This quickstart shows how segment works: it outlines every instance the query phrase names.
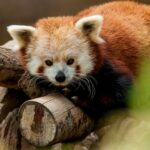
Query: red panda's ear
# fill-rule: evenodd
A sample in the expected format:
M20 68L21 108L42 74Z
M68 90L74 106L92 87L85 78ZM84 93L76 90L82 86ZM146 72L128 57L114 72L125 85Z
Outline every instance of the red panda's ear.
M16 43L17 44L15 48L15 50L18 50L24 48L28 43L33 35L35 34L36 30L35 28L31 26L15 25L11 25L7 27L7 30L13 39Z
M103 16L99 15L93 15L95 16L90 16L81 18L81 19L76 22L75 26L79 29L85 34L94 42L98 43L99 44L103 43L105 41L100 37L100 33L102 26L103 20Z

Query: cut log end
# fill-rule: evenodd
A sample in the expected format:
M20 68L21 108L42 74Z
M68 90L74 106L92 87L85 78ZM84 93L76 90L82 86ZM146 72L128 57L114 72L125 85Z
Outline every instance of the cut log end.
M30 143L35 145L36 146L44 146L53 144L57 142L61 142L70 139L80 137L86 134L90 133L93 127L93 121L85 114L78 108L76 107L68 100L63 96L59 94L52 94L39 98L33 99L24 103L21 108L19 112L20 129L22 134Z
M56 128L55 121L53 117L44 107L39 104L35 102L30 102L29 104L25 104L22 109L21 112L22 114L20 120L20 127L22 135L32 144L40 146L44 146L49 144L49 142L53 141L56 133Z

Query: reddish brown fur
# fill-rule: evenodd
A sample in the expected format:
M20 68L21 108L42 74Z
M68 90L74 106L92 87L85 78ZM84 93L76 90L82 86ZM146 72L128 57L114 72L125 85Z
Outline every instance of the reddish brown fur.
M46 31L48 33L52 33L53 35L53 31L58 29L60 27L64 26L69 25L69 28L74 26L73 23L73 17L50 17L42 19L41 19L36 23L36 27L40 27Z
M44 66L40 66L37 70L37 73L42 74L44 70Z
M101 36L103 37L107 44L99 45L100 52L104 51L105 55L107 55L110 59L114 60L118 60L124 62L124 66L126 66L132 71L134 75L136 75L139 64L143 56L150 55L150 6L127 1L128 2L113 2L98 6L92 7L79 13L77 16L80 18L86 16L94 15L97 14L101 14L104 18L104 22L102 28Z
M21 48L23 49L20 49L19 53L19 57L21 65L26 69L26 52L25 48Z
M80 65L77 65L76 68L76 72L79 73L80 73L80 68L81 70Z
M44 34L53 36L54 32L54 31L59 30L54 36L57 36L59 42L60 38L59 46L63 41L61 39L70 29L77 34L79 34L78 37L82 38L86 38L80 33L76 33L75 28L75 22L81 18L87 16L98 14L104 16L104 21L102 26L102 30L100 36L107 42L103 44L94 44L90 40L88 44L92 45L93 55L95 55L95 67L94 72L100 69L101 64L104 58L108 58L111 62L123 72L124 72L130 76L136 76L141 60L145 57L150 56L150 6L129 1L124 2L114 2L108 3L101 5L92 7L83 11L79 13L75 16L67 17L56 17L44 19L39 20L36 24L36 26L39 30L41 35ZM25 63L24 58L24 52L21 52L22 57L21 58L23 64ZM76 67L77 71L79 71L79 67ZM63 30L59 28L64 26ZM40 70L41 72L41 67Z

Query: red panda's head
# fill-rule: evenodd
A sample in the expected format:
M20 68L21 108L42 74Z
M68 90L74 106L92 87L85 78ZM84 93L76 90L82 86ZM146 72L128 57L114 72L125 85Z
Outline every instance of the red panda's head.
M37 22L36 27L28 26L12 25L8 27L8 31L12 37L17 43L16 48L20 53L21 62L28 71L33 75L43 75L51 82L55 85L60 86L64 86L68 84L74 80L74 79L78 79L92 72L94 68L94 63L95 55L89 42L99 43L103 42L102 38L99 35L103 19L102 16L96 15L82 18L75 22L73 17L58 17L52 18L42 19Z

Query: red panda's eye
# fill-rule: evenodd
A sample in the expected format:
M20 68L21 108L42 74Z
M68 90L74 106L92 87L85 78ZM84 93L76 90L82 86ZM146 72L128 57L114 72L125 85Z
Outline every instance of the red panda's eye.
M72 58L71 58L67 60L67 65L72 65L74 63L74 59Z
M50 60L45 60L45 64L48 66L52 66L53 64L54 63Z

